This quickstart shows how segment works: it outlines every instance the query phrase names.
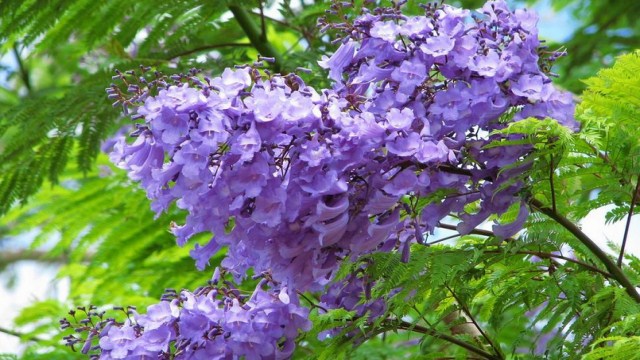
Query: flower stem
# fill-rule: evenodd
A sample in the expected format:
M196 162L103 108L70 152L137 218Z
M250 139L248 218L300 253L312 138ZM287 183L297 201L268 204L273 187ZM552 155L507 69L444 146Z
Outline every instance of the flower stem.
M413 324L402 321L398 324L389 324L395 328L411 331L431 336L451 343L461 347L471 352L481 356L487 359L493 359L497 360L501 358L500 357L459 339L453 336L447 335L428 328Z
M228 6L234 17L249 39L251 43L258 51L262 56L275 58L276 62L272 64L275 71L280 72L283 59L281 55L266 38L266 34L262 34L259 27L255 23L246 9L239 5L229 3Z
M636 302L640 303L640 296L635 287L622 271L622 270L601 248L570 220L546 206L536 199L531 199L529 202L534 209L548 216L569 231L597 257L605 266L607 270L618 283L624 287L626 291Z
M639 175L637 182L632 198L629 211L626 222L625 229L622 241L621 248L617 263L619 267L622 265L622 261L624 257L624 253L627 239L629 231L631 219L633 215L634 211L635 203L637 202L640 190L640 177Z

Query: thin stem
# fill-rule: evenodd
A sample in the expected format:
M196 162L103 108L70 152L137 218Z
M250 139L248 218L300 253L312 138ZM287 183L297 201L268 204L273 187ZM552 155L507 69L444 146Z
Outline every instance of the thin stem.
M557 213L556 200L554 182L554 158L552 153L550 156L550 161L549 178L551 194L552 204L552 210Z
M31 85L29 73L22 60L20 54L17 43L14 43L13 48L13 53L16 59L16 60L20 74L21 79L23 83L26 88L28 93L32 93L32 87Z
M189 55L191 54L213 49L227 47L231 47L252 46L252 43L238 43L235 42L231 43L224 43L212 45L207 45L184 51L175 55L170 58L174 59L178 57Z
M555 254L531 251L517 251L516 254L525 254L534 255L538 256L542 258L555 258L565 260L576 264L584 267L590 270L601 274L608 278L616 279L612 274L611 274L587 263L560 255L555 255ZM469 233L476 234L491 237L497 237L494 233L488 230L478 229L474 229ZM438 223L437 227L443 228L456 231L456 227L453 225L442 223ZM485 251L488 253L501 253L501 251ZM508 238L504 241L516 241L512 238ZM439 240L435 242L433 243L439 242ZM460 236L458 235L452 235L455 236ZM448 237L444 239L451 238Z
M519 250L515 252L515 254L530 255L537 256L544 259L545 258L559 259L579 265L587 269L600 274L610 279L616 279L613 275L594 266L579 260L574 259L560 255L549 253L534 251ZM484 251L487 253L493 253L500 254L504 252L497 250Z
M530 202L531 206L536 210L548 216L570 232L584 245L604 264L608 271L617 282L624 287L626 291L636 302L640 303L640 296L635 287L622 271L620 267L591 239L579 228L571 221L546 206L536 199L531 199Z
M629 180L625 179L625 176L618 169L616 165L607 154L606 152L602 152L593 145L588 142L586 143L591 149L597 157L604 161L611 169L615 173L619 176L620 180L623 184L628 184ZM594 174L596 177L601 178L598 174Z
M460 236L459 234L456 234L449 236L435 240L431 242L425 243L424 245L428 246L440 243Z
M466 305L455 293L448 285L444 285L449 291L452 295L463 311L471 321L493 350L496 355L501 359L504 359L504 355L503 355L501 350L491 339L480 326L473 316L470 310Z
M239 5L229 3L228 6L234 17L249 39L251 43L258 51L262 56L275 58L276 62L272 64L275 71L280 72L283 58L281 54L276 50L270 42L264 40L261 35L261 31L252 19L251 20L250 14L245 8Z
M264 11L263 4L262 0L258 0L259 6L259 10L261 22L261 36L262 40L266 42L267 40L267 35L266 28Z
M311 307L319 309L325 312L328 312L329 310L319 305L315 302L311 301L304 293L300 291L296 291L302 298L308 302Z
M63 254L56 256L51 256L47 251L40 251L20 250L18 251L8 251L0 252L0 267L6 266L6 265L21 261L36 261L48 263L68 263L70 260L68 255ZM82 261L89 261L93 258L93 253L88 253L83 256Z
M299 30L290 25L288 22L284 21L268 16L263 13L252 11L250 13L256 16L258 16L262 17L262 18L289 28L293 29L294 30Z
M488 352L480 348L473 345L460 340L458 338L445 334L438 332L434 330L417 325L402 321L398 323L389 323L390 326L401 329L415 332L431 336L451 343L461 347L473 353L481 356L486 359L498 360L502 359L495 355Z
M592 265L582 261L556 254L533 251L519 250L514 253L519 254L534 255L543 258L552 258L561 259L581 266L587 269L600 274L610 279L616 279L613 275ZM488 230L474 229L470 233L491 237L496 237L494 233ZM438 223L437 226L445 229L456 230L456 227L450 224ZM428 244L430 245L453 237L460 236L456 234L442 239L437 240ZM486 253L502 253L502 251L498 250L493 251L491 250L485 250ZM509 238L505 241L515 241L513 238Z
M492 231L480 229L474 229L470 231L470 233L471 234L481 235L489 237L497 237ZM439 222L436 226L441 228L450 230L457 231L457 227L453 225ZM516 240L513 238L507 238L503 240L507 242L512 242Z
M634 212L635 203L637 202L640 189L640 176L639 174L635 189L632 198L629 211L627 217L624 234L623 236L620 253L617 262L617 267L621 267L625 249L627 239L630 227L630 223Z
M24 336L26 335L20 332L2 327L0 327L0 333L2 333L16 337L22 338L26 337ZM31 341L41 341L43 340L37 337L29 337L28 340Z

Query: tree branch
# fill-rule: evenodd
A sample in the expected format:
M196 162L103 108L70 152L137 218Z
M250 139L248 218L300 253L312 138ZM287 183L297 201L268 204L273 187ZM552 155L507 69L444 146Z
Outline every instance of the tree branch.
M611 274L607 272L585 262L567 257L560 255L549 253L534 251L519 250L514 253L518 254L527 255L532 255L537 256L541 258L559 259L579 265L587 269L600 274L607 278L615 280L615 277ZM490 250L484 252L488 253L502 253L502 251L494 251Z
M24 334L20 332L9 329L2 327L0 327L0 333L2 333L16 337L23 338L25 338L25 334ZM30 337L26 340L33 341L41 341L43 340L37 337Z
M181 53L179 53L171 57L171 59L174 59L178 57L184 56L203 51L210 50L218 48L227 47L232 47L237 46L235 47L246 46L252 46L252 44L250 43L237 43L233 42L235 43L224 43L212 45L207 45L188 50Z
M239 5L230 3L228 6L234 17L249 39L251 43L258 51L262 56L275 58L276 62L272 64L275 71L280 72L283 60L282 56L266 39L262 39L261 32L259 28L251 18L249 13L246 9Z
M265 20L263 3L262 0L258 0L259 6L260 19L261 29L261 39L266 42L267 40L267 34Z
M587 269L600 274L608 278L615 280L615 277L611 274L583 261L555 254L536 251L519 250L514 253L518 254L533 255L543 258L550 258L561 259L581 266ZM474 229L469 233L491 237L496 237L494 233L488 230ZM438 223L437 226L442 228L456 231L456 226L450 224ZM434 244L459 235L453 235L443 239L439 239L429 244L429 245ZM503 253L499 250L485 250L486 253ZM508 238L504 241L516 241L512 238Z
M555 173L554 164L554 158L552 153L550 156L550 164L549 177L550 187L552 202L552 211L557 212L556 200L554 182L554 171Z
M464 314L469 318L476 328L488 343L493 350L496 355L499 359L504 359L504 355L503 355L501 350L489 337L483 330L477 322L466 305L455 293L448 285L444 285L449 291L453 297L460 306Z
M630 226L631 219L633 215L634 211L635 203L637 202L640 190L640 174L637 180L637 182L632 198L629 211L627 217L624 234L623 236L620 253L617 262L617 266L620 267L622 266L622 262L624 255L625 248Z
M21 79L23 83L26 88L28 93L32 93L32 87L31 85L29 73L22 60L20 54L17 43L14 43L13 48L13 53L16 59L16 60L20 74Z
M417 325L402 321L397 323L387 322L392 327L415 332L431 336L451 343L461 347L484 358L489 359L496 360L500 360L500 358L482 349L470 344L460 340L458 338L445 334L438 332L434 330Z
M69 263L69 257L64 255L52 256L46 251L36 251L23 250L19 251L0 251L0 267L3 267L9 264L14 263L20 261L30 261L28 260L50 263ZM85 254L83 261L90 261L92 256L91 254Z
M620 267L591 239L579 228L571 221L546 206L539 201L532 198L529 202L534 209L548 216L569 231L599 259L605 266L608 271L617 282L624 287L626 291L636 302L640 303L640 296L635 287L622 271Z
M497 237L492 231L480 229L474 229L470 231L470 233L471 234L481 235L489 237ZM440 222L436 225L436 226L441 228L450 230L457 231L457 227L453 225ZM507 239L502 239L507 242L512 242L516 240L513 238L505 238Z

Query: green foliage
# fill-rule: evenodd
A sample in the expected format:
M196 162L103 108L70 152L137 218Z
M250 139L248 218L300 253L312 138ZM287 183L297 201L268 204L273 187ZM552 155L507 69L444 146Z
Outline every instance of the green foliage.
M585 360L616 359L640 359L640 337L636 336L630 337L610 337L599 339L597 343L594 345L594 349L584 357Z
M319 332L332 327L343 330L330 340L317 358L327 358L336 353L338 358L385 357L390 347L401 353L399 345L411 341L420 341L420 354L412 353L413 358L426 358L440 354L462 359L472 355L452 341L456 339L492 354L502 353L505 358L607 358L626 359L637 354L640 305L622 288L617 286L618 278L607 271L600 256L559 221L560 217L577 222L592 210L606 205L613 206L607 217L610 222L628 217L639 170L638 161L638 76L632 76L640 71L640 58L637 53L621 57L613 68L601 71L597 77L586 81L589 86L576 113L583 126L580 133L572 134L551 120L524 119L499 131L504 134L521 134L519 142L531 144L535 152L523 160L533 165L525 180L531 184L524 199L538 199L552 209L553 217L534 212L529 218L525 231L514 241L501 242L491 237L491 231L458 238L456 245L412 246L410 262L402 263L398 252L373 254L357 263L344 265L338 277L365 269L362 275L373 282L372 297L385 299L386 315L372 323L364 317L354 317L345 326L345 314L330 312L315 320ZM623 275L633 284L640 282L640 260L633 255L624 255L628 262L622 264ZM509 222L518 214L515 208L496 220ZM510 146L509 141L487 145L491 147ZM544 338L546 353L536 349ZM421 199L424 204L438 199Z
M640 68L640 53L636 52L619 58L613 68L599 71L598 76L584 81L590 86L583 95L583 102L577 107L576 116L583 126L575 145L558 167L560 184L570 185L570 191L566 197L570 199L590 199L579 202L579 206L575 206L570 210L578 218L583 217L592 210L607 205L613 205L617 207L608 213L607 220L613 222L620 220L628 213L640 173L640 143L636 132L640 125L640 100L639 96L640 80L636 75Z
M197 272L189 251L194 242L208 241L207 236L199 236L183 248L176 246L174 236L165 228L158 226L144 194L131 185L124 174L116 173L104 164L100 170L84 174L77 169L67 170L61 180L61 185L37 194L29 204L9 213L4 219L10 234L19 234L34 228L40 229L31 246L34 251L46 243L52 247L47 254L49 260L65 262L58 272L58 278L68 278L72 285L68 301L62 304L50 300L38 302L24 310L16 320L16 325L39 324L26 332L25 336L47 339L57 332L58 320L67 315L68 310L76 305L96 304L106 308L135 304L141 307L156 303L166 288L193 289L205 283L211 276L206 272ZM158 221L169 224L171 220L182 221L184 216L172 208L169 213L161 216ZM56 346L65 352L57 338L52 338L46 346ZM219 254L210 264L216 266L224 254ZM51 238L58 238L57 243L51 244ZM106 159L102 156L99 163L105 163ZM42 342L37 342L38 347L43 346Z
M579 80L592 75L603 66L610 66L617 55L635 51L640 45L638 38L640 31L640 23L635 15L640 11L640 2L634 1L577 1L563 0L551 2L557 10L564 9L571 12L578 25L567 42L563 44L549 44L552 49L563 47L567 52L567 58L560 61L558 67L559 79L564 86L572 91L579 92L585 89L585 84Z
M114 305L137 304L140 308L157 301L165 287L194 289L207 281L209 274L196 272L188 253L193 243L209 240L200 236L182 248L175 246L174 236L157 224L183 221L184 214L173 207L155 222L146 197L119 172L114 172L99 151L100 144L126 123L111 106L104 93L114 69L129 70L144 64L168 73L198 67L214 73L229 65L254 61L257 54L247 34L227 12L226 3L213 1L136 2L120 0L97 3L88 0L0 1L0 54L16 57L18 65L5 88L0 88L0 207L2 235L15 235L39 229L30 250L37 251L53 237L58 239L47 253L47 260L62 263L58 278L69 278L72 290L66 303L49 300L30 304L15 321L26 330L21 340L29 344L23 359L61 359L86 358L60 346L56 321L75 305L95 304L107 310ZM372 297L385 299L386 314L374 322L345 310L319 311L317 294L306 294L304 299L312 309L313 331L301 336L295 358L391 359L471 358L475 355L459 343L506 359L541 358L630 359L639 354L640 308L594 253L561 224L532 207L525 231L513 241L500 241L485 231L457 238L452 245L414 246L408 263L401 263L399 253L373 254L358 263L345 263L337 277L342 278L357 270L373 282ZM521 139L489 144L493 148L528 142L536 151L521 161L532 163L532 169L523 175L530 187L521 195L524 200L537 199L559 215L576 223L594 209L612 205L606 220L612 222L627 219L640 173L640 77L640 52L620 57L613 67L580 84L577 78L593 75L603 59L638 45L632 37L605 30L624 29L638 33L636 2L569 2L553 2L558 8L569 7L585 20L567 45L569 56L558 65L568 88L576 90L588 86L576 113L583 126L579 134L571 134L553 121L526 119L507 126L500 133L521 135ZM317 69L316 59L334 48L315 29L316 16L323 15L327 4L306 2L297 10L286 0L277 6L285 21L261 18L257 0L239 2L259 26L264 19L265 37L280 54L283 72L299 66ZM640 258L627 254L621 271L635 284L640 283ZM322 72L314 71L304 79L317 86L328 86ZM417 210L449 194L445 190L416 204ZM516 218L517 206L495 220L506 223ZM331 339L317 340L320 332L341 329ZM545 354L535 350L542 338L550 337ZM461 2L476 8L483 2L474 0ZM0 359L18 359L11 354L0 354ZM413 1L410 12L421 11ZM221 254L210 263L213 268L221 258Z
M142 65L167 73L185 71L193 67L203 67L214 74L226 67L254 61L257 55L243 30L234 19L223 16L228 8L215 1L136 2L119 0L100 3L84 0L62 0L42 2L43 1L5 1L0 4L0 54L11 51L19 65L12 77L16 92L25 94L20 98L4 89L0 96L0 214L5 213L14 203L23 203L47 181L56 184L73 154L80 169L85 172L94 168L101 141L115 132L123 122L109 104L104 92L115 69L130 70ZM265 24L266 38L281 39L276 47L284 54L279 61L289 71L299 66L316 68L317 52L325 50L326 46L307 19L318 14L318 6L308 5L295 12L285 3L280 10L294 20L290 23L271 21ZM260 21L260 14L253 12L253 21ZM258 2L246 2L249 8L256 6ZM302 38L307 42L306 47L301 43Z
M115 305L135 304L142 308L157 301L166 287L194 289L207 281L211 274L196 271L189 252L194 243L209 241L206 236L197 237L183 248L177 247L173 235L158 223L182 222L185 216L173 208L155 222L145 194L129 183L124 174L113 172L100 152L100 144L129 121L118 116L119 109L113 109L104 92L115 69L128 70L144 65L165 73L185 72L192 67L203 68L214 75L226 67L254 61L257 55L245 32L235 19L226 15L228 10L225 2L135 2L118 0L97 4L88 0L34 1L0 1L0 54L12 57L18 64L0 93L0 214L10 211L2 220L0 230L2 238L39 229L30 250L40 254L46 248L46 261L61 263L58 278L71 280L69 299L53 308L50 301L37 302L23 312L16 323L24 334L24 341L36 335L39 341L30 343L22 358L71 358L76 355L61 345L57 321L76 305L95 304L106 310ZM260 17L257 1L233 2L243 6L258 25L264 19L265 41L271 40L283 56L277 60L288 71L299 66L318 69L315 60L331 45L320 38L312 21L325 7L308 2L296 10L286 2L277 6L287 21L277 21ZM322 76L317 72L304 78L311 81ZM210 263L216 267L222 253Z

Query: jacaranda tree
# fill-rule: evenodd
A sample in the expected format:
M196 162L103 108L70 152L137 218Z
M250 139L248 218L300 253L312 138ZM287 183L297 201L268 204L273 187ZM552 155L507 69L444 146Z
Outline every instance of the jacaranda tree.
M235 66L207 68L207 63L170 62L164 66L135 56L105 81L106 97L123 117L109 122L92 113L58 127L43 130L51 140L33 149L39 171L49 167L51 181L58 180L56 155L74 150L73 141L93 131L113 166L106 166L105 156L94 154L104 164L100 174L61 173L70 184L9 213L8 220L42 225L44 211L75 215L46 224L40 239L55 230L63 235L51 254L71 258L60 274L72 278L71 310L58 324L65 334L51 333L51 320L68 304L37 304L24 311L18 321L47 323L27 336L38 337L28 356L110 359L471 358L632 358L639 351L640 260L624 251L640 192L638 125L640 53L625 54L613 67L588 80L582 99L553 85L553 65L566 52L548 48L538 37L536 13L495 0L471 11L447 4L335 2L301 7L318 21L313 29L300 24L292 27L315 52L304 55L297 42L289 44L301 57L286 57L270 42L262 2L254 15L245 4L225 4L224 11L204 5L193 9L236 19L228 33L247 38L255 50L235 57ZM612 204L607 221L627 221L622 245L612 257L581 229L578 222L593 209ZM154 17L155 25L144 29L141 41L117 28L115 38L129 36L129 50L163 55L164 42L146 46L161 31L180 34L182 28L161 27L165 20ZM34 176L26 167L5 180L8 202L28 197L38 188L20 188L20 179ZM103 205L107 213L86 218L81 211ZM179 26L206 26L184 14ZM91 159L80 158L80 170L87 170ZM225 64L224 53L207 53ZM287 1L281 11L296 12Z

